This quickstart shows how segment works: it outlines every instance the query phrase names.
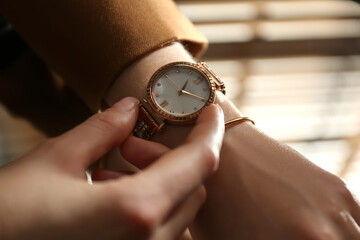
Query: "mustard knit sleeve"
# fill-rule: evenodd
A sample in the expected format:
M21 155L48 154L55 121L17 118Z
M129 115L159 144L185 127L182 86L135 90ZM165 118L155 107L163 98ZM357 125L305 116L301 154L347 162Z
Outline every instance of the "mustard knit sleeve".
M3 15L7 18L22 37L42 59L64 79L67 83L87 104L90 108L96 111L106 90L123 69L145 54L170 41L177 40L185 42L188 49L194 56L199 55L206 47L206 39L196 30L192 24L177 8L172 0L104 0L97 1L79 0L0 0L0 9Z

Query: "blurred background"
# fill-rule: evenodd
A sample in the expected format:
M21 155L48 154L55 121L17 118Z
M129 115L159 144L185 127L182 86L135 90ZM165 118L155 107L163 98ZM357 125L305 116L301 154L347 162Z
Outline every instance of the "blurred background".
M210 41L209 49L202 59L227 83L228 95L242 112L256 121L257 127L272 137L293 147L319 166L345 179L360 196L360 5L351 0L286 1L256 0L242 1L207 1L177 0L178 7L195 23L197 27ZM6 99L0 97L0 165L18 157L27 152L46 137L43 133L35 129L29 121L9 108ZM11 88L1 87L12 85L10 74L1 74L0 82L8 84L0 85L0 95L21 97L22 93L11 93ZM34 57L31 54L26 56L24 62ZM66 108L67 114L79 114L70 111ZM64 101L62 96L57 96L57 100Z

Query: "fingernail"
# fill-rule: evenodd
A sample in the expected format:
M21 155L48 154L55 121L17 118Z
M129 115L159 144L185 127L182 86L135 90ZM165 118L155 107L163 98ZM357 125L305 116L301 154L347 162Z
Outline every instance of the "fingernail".
M112 107L118 109L122 111L126 111L129 112L133 110L138 107L139 101L139 100L133 97L126 97L113 105Z
M220 115L222 119L221 122L224 123L225 123L224 117L225 119L223 110L219 104L216 104L217 107L219 111Z
M217 107L220 113L223 114L223 110L219 104L216 104Z

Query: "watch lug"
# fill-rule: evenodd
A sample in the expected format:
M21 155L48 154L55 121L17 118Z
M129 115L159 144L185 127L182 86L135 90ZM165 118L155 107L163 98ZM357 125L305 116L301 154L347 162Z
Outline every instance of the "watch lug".
M220 91L225 95L226 94L225 85L223 81L217 76L205 62L197 62L198 66L204 70L212 76L215 84L216 85L216 89Z

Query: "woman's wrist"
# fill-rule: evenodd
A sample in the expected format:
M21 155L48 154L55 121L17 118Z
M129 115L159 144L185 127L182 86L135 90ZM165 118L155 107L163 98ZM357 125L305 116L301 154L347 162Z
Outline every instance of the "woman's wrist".
M186 51L182 44L175 41L174 43L159 49L145 56L137 61L131 65L121 73L112 85L104 97L105 102L109 105L111 105L123 98L128 96L132 96L137 98L142 99L146 97L146 87L150 78L154 72L162 66L168 63L178 61L182 61L195 62L192 57L190 53Z

